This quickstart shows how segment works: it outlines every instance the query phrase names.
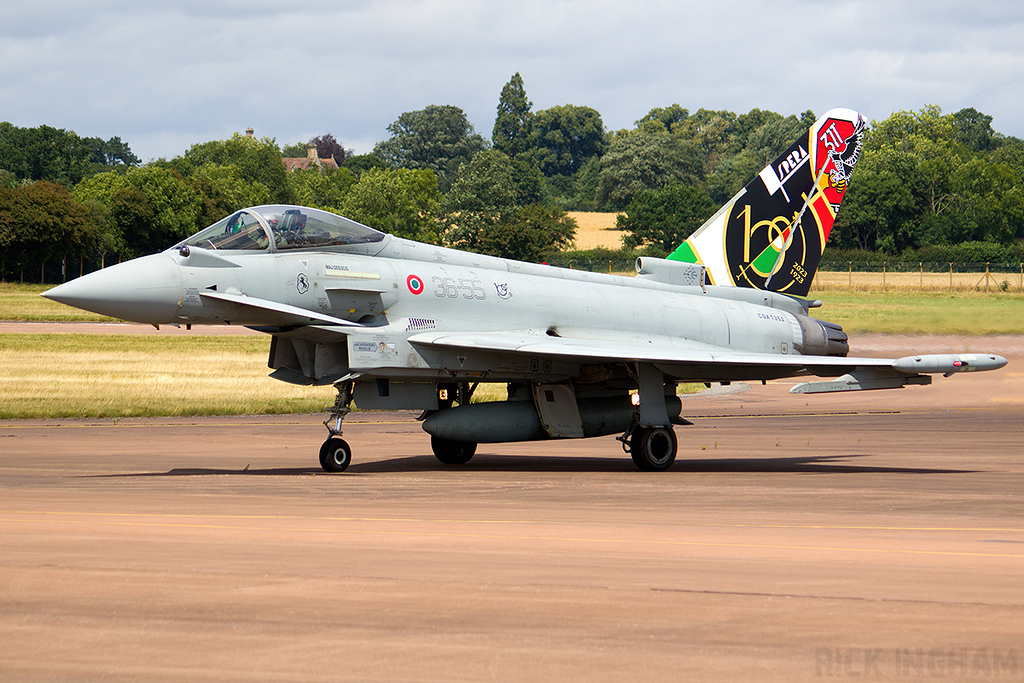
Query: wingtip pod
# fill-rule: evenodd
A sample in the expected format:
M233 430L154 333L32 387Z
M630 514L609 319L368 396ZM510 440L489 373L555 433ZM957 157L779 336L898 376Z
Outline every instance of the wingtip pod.
M862 148L865 119L855 110L837 108L827 112L676 250L668 259L704 264L712 282L720 286L741 286L806 297Z
M993 354L934 354L930 355L921 355L901 358L893 362L892 367L896 370L903 373L925 373L934 374L941 373L946 376L960 372L971 372L995 370L1004 367L1008 362L1006 358Z
M792 387L789 393L804 394L900 388L912 384L924 385L931 384L931 374L943 374L946 378L955 373L997 370L1007 365L1007 358L994 354L931 354L905 357L892 361L888 367L868 364L856 367L846 374L833 380L817 382L803 382Z

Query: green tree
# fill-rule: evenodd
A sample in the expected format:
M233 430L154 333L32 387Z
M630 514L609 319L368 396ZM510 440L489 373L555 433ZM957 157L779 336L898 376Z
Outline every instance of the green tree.
M93 248L96 243L96 227L85 208L76 202L64 186L45 181L40 181L10 189L0 187L0 273L4 277L16 275L20 278L40 275L46 262L78 257Z
M541 171L546 177L559 176L572 177L589 158L602 155L606 148L603 122L598 112L590 107L570 105L564 105L537 112L533 119L531 134L531 148Z
M511 160L510 170L511 178L514 188L514 203L519 206L525 206L531 204L543 202L545 195L545 180L539 169L521 156Z
M111 219L124 241L124 255L132 257L159 251L167 248L205 225L202 198L194 185L184 179L176 171L156 165L149 165L138 168L131 168L123 175L112 171L94 176L75 187L74 198L81 203L91 200L101 203L109 210Z
M644 245L652 245L664 253L669 253L684 241L714 213L715 206L707 192L699 188L674 182L660 189L642 191L636 194L627 208L625 215L621 214L617 217L617 227L627 233L622 239L626 248L635 248Z
M516 186L513 179L511 159L497 150L490 149L479 153L467 164L461 166L449 192L444 198L441 208L441 236L443 244L471 251L479 251L481 242L486 233L501 221L503 216L512 212L516 205Z
M486 147L486 142L473 128L462 109L449 105L431 105L422 110L404 113L387 128L392 137L375 145L374 152L389 168L427 169L434 172L443 191L449 187L460 165L466 163L477 153Z
M568 210L591 211L598 210L598 192L600 183L601 167L602 158L594 156L587 160L574 177L574 193L572 199L559 204Z
M272 203L274 199L269 189L261 183L247 180L235 164L222 165L211 163L207 163L194 169L190 181L201 196L202 206L199 223L203 225L209 225L240 209L251 206Z
M93 172L101 172L112 169L119 170L125 170L129 167L140 165L141 161L131 150L129 146L118 137L113 137L106 141L99 138L86 138L84 141L90 149L90 162Z
M340 212L352 219L374 228L397 236L437 244L437 217L441 199L438 189L436 176L431 170L397 169L369 169L362 174L358 183L352 186L342 203Z
M125 243L119 228L111 219L109 207L95 200L87 200L81 204L87 213L88 219L95 227L95 237L92 249L95 254L99 256L99 264L101 268L105 267L108 255L120 254L125 252Z
M288 174L288 181L291 194L297 204L338 212L343 205L347 195L356 183L356 179L347 168L341 168L334 170L322 170L315 167L296 170Z
M673 134L679 136L683 142L691 144L698 149L703 159L703 169L701 177L710 177L733 151L734 134L736 133L737 115L729 110L713 111L702 108L689 116L673 128Z
M497 114L492 136L493 147L513 159L530 149L530 134L532 118L532 103L528 100L522 78L517 71L502 90L497 108Z
M988 240L1005 243L1024 232L1017 181L1021 169L1013 165L1012 141L1008 141L1006 154L993 147L1000 138L990 131L990 118L972 109L945 116L937 106L927 106L916 112L896 112L882 122L874 122L866 134L864 150L858 163L849 192L830 239L834 246L881 250L893 254L929 246Z
M739 191L811 126L816 118L812 111L805 111L799 118L795 116L784 117L773 112L754 109L750 113L739 116L733 137L727 148L739 150L730 156L726 154L715 171L707 180L709 192L716 203L725 203Z
M4 121L0 126L0 168L7 170L21 180L47 181L71 187L90 173L90 145L73 132L44 125L36 128L20 128Z
M370 154L356 155L347 157L344 165L354 176L358 180L363 172L373 169L383 169L388 167L376 154Z
M298 142L296 143L282 146L281 153L282 158L305 158L307 155L308 143Z
M567 246L575 236L576 223L559 208L535 203L522 206L517 204L519 187L515 178L515 170L520 159L513 161L497 150L491 149L477 154L469 163L461 167L452 189L442 202L442 240L444 244L465 250L519 260L539 261L545 253Z
M855 248L864 250L882 249L894 253L915 242L914 236L920 224L919 200L923 195L925 180L918 173L916 160L910 155L891 146L879 148L866 144L857 165L841 210L829 238L829 245L838 248Z
M500 219L480 236L478 247L480 253L529 262L540 262L547 253L568 247L572 244L577 228L576 221L559 208L548 205L534 204L516 208L502 215Z
M643 118L635 122L636 129L652 132L673 132L676 126L682 123L688 118L689 114L688 110L676 103L664 108L654 108ZM647 124L658 124L653 126Z
M128 182L124 175L111 171L97 174L85 179L76 185L72 191L73 198L80 203L85 203L90 200L95 200L104 205L109 205L115 192L127 186Z
M973 108L965 108L951 115L953 133L956 141L968 149L977 152L985 152L990 151L1000 146L1002 140L991 127L992 117L984 114Z
M961 215L961 224L966 223L976 228L971 232L964 231L954 235L948 241L952 243L971 241L991 241L1006 245L1011 242L1024 224L1024 194L1019 184L1019 177L1008 164L1000 163L991 163L986 159L975 157L955 170L953 181L962 196Z
M224 166L232 165L236 167L237 176L247 182L258 183L268 190L272 202L291 203L292 199L287 181L287 172L281 161L281 153L273 139L265 138L259 139L236 133L228 140L208 142L194 145L180 158L158 165L176 170L184 177L191 177L199 167L209 164Z
M672 183L698 184L701 170L701 158L695 147L664 131L648 132L644 130L616 136L607 153L602 157L597 199L599 205L619 210L624 209L638 192L647 189L656 189Z

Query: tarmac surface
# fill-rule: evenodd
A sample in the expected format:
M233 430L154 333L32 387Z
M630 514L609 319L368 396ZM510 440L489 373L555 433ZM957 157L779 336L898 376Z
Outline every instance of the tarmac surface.
M430 453L429 440L409 413L353 413L344 432L354 450L354 464L343 474L326 475L316 461L324 416L18 421L0 422L0 681L680 681L791 681L823 678L976 680L1024 678L1024 340L1018 337L946 338L868 337L854 342L857 356L973 348L1005 354L1012 363L1001 371L936 379L933 387L808 397L787 394L793 381L715 391L684 399L684 413L696 424L678 428L680 459L668 473L639 473L614 439L485 445L466 467L443 467Z

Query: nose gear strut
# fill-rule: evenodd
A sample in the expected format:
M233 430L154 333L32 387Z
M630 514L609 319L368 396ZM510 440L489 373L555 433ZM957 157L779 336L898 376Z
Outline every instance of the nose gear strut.
M351 450L347 442L341 438L343 420L351 411L350 405L353 399L354 379L359 375L348 375L335 382L334 386L338 393L328 419L323 422L329 433L327 440L322 444L319 455L321 467L328 472L342 472L346 470L351 462Z

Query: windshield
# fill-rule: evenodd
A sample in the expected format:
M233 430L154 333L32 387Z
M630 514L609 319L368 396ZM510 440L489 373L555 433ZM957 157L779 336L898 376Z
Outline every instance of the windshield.
M311 208L283 205L268 205L249 208L235 213L210 226L179 245L209 249L240 250L264 250L270 248L270 234L277 250L302 249L379 242L385 237L383 233L335 214Z
M183 244L192 247L199 247L207 249L246 250L261 250L269 247L269 240L267 234L256 215L245 211L240 211L215 223L187 240Z

